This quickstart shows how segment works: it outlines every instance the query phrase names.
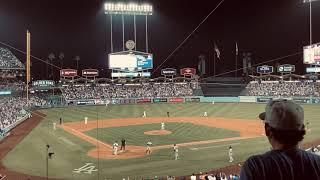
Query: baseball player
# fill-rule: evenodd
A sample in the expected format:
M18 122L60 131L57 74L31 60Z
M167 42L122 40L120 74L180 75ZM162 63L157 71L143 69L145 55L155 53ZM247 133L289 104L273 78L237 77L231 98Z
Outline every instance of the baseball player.
M123 138L122 137L121 144L120 150L126 151L125 150L126 142L127 141Z
M203 117L207 117L208 116L207 112L204 112L204 113Z
M170 115L170 112L167 112L167 116L169 119Z
M61 116L59 121L60 125L62 124L62 120Z
M165 130L165 123L163 121L161 124L161 130Z
M116 140L113 145L113 155L117 155L118 147L119 146Z
M174 160L178 160L179 159L178 148L178 147L175 143L173 147L174 153Z
M88 122L88 117L85 117L85 124L89 123Z
M53 129L56 130L56 122L53 122Z
M233 153L232 146L229 146L229 161L230 163L233 162L234 158L233 160Z
M146 155L147 154L151 154L151 149L152 143L150 139L147 143Z
M145 110L143 113L143 118L146 118L147 117L146 112Z

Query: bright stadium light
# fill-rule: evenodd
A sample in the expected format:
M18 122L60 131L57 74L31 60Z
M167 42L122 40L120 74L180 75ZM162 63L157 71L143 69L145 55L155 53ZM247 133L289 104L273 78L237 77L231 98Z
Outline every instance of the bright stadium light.
M105 13L107 14L111 14L130 15L152 15L153 9L153 8L151 5L147 4L143 4L127 3L129 4L121 3L105 3L104 8L105 6Z

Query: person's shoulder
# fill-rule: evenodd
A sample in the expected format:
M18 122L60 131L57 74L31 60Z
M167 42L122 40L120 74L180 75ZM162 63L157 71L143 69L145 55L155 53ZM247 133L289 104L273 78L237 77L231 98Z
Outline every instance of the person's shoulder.
M318 162L320 162L320 156L314 153L309 152L304 150L300 150L300 151L302 154L310 159L314 159Z

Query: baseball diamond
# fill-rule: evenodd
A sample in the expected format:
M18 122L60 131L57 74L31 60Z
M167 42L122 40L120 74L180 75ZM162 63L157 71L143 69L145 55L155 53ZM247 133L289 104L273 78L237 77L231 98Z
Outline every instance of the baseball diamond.
M232 144L234 153L234 164L241 162L249 155L263 152L269 149L262 130L262 125L252 110L259 111L264 108L264 104L238 103L217 103L213 105L209 103L186 103L182 104L121 105L103 106L73 107L49 109L39 111L44 114L36 113L32 116L42 115L44 119L11 151L5 157L2 162L7 169L35 176L45 176L44 158L41 144L49 143L54 149L55 154L49 163L50 167L49 176L53 178L64 179L94 179L98 176L107 178L140 177L164 176L171 174L176 176L186 175L191 171L197 171L201 172L230 165L228 154L228 148ZM306 115L313 125L312 130L307 136L305 142L310 142L317 139L320 125L317 119L319 111L317 111L318 106L312 105L305 105ZM160 130L160 122L165 122L167 130L173 133L166 135L152 136L152 152L149 156L145 154L145 144L150 136L144 134L145 131L154 130ZM121 138L127 138L127 151L121 152L116 156L112 154L111 144L116 140L120 143ZM172 147L176 141L179 146L179 158L178 162L171 161L173 156ZM65 121L53 131L52 122L58 122L61 115ZM142 113L141 109L147 109L148 117L144 118L139 117ZM207 111L210 117L201 117L202 111ZM170 109L172 114L170 118L166 117L166 112ZM88 124L84 124L83 117L88 117ZM164 136L173 136L168 139ZM174 171L170 170L174 167Z

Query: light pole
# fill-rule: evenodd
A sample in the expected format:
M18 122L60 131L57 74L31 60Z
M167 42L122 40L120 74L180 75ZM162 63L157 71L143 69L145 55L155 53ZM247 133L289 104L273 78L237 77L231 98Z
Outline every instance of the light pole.
M310 46L313 42L312 41L312 2L314 1L318 1L316 0L304 0L303 3L309 3L309 38Z
M112 25L113 27L112 17L117 15L121 15L122 17L122 49L124 52L125 48L125 39L124 35L125 28L124 26L125 20L124 16L133 16L134 31L134 39L136 44L137 44L136 39L137 34L136 33L136 20L137 16L145 16L146 36L146 52L150 51L149 50L148 39L148 17L146 16L151 16L153 13L153 6L149 4L144 4L128 3L121 2L117 3L105 3L104 6L105 14L110 15L111 29L110 36L111 34L111 51L112 53L114 49L113 42L113 35L112 30L113 32Z

